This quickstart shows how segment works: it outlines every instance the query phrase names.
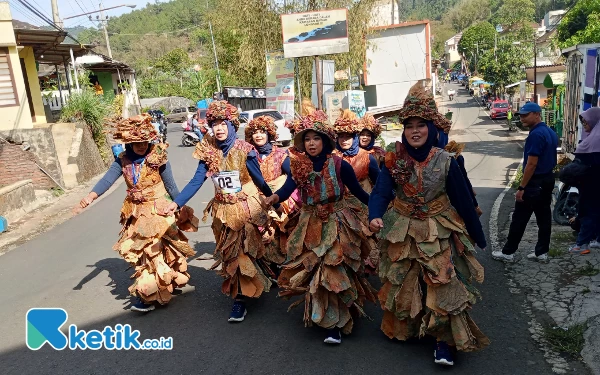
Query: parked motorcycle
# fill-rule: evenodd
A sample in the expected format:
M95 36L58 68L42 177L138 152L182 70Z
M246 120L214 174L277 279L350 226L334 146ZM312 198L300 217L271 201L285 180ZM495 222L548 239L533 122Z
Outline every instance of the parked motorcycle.
M184 131L184 134L181 141L183 146L186 147L194 146L196 144L201 141L201 140L195 132L191 131Z
M553 218L555 222L561 225L569 225L569 219L576 216L578 211L579 193L577 188L560 182L555 192L556 203L555 203L553 211Z

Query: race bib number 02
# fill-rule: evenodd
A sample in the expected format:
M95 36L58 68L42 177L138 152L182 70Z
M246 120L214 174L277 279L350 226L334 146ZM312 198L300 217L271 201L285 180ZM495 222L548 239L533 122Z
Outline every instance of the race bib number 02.
M242 190L239 171L224 171L212 176L212 180L214 184L217 191L223 194L231 194L239 192Z

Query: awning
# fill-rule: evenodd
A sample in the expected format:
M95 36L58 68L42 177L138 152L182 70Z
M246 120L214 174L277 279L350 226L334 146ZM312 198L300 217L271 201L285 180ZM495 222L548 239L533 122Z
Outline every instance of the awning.
M521 81L519 82L513 83L509 85L506 85L505 88L509 88L517 86L521 84L521 82L525 82L526 81Z
M556 73L548 73L544 79L543 83L544 87L549 88L554 88L554 86L563 85L566 78L566 72L558 72Z
M14 29L17 46L32 47L36 61L41 64L59 65L70 60L70 53L72 49L75 58L87 53L93 46L89 45L69 44L62 44L68 34L63 31L32 29Z

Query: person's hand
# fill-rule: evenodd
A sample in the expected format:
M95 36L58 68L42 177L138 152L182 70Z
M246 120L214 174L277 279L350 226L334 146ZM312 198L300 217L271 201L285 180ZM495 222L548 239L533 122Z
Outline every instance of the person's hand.
M378 233L383 227L383 222L381 218L375 218L370 222L369 227L370 231L374 233Z
M524 190L518 190L515 196L515 200L518 202L523 202L524 200L523 201Z
M277 203L279 203L279 197L277 194L273 194L269 197L266 197L263 201L264 207L267 208Z
M98 195L94 192L90 192L87 196L82 199L79 204L81 208L85 208L91 204L94 200L98 198Z
M478 205L475 209L476 212L479 217L482 216L483 212L479 206Z
M485 252L486 251L486 247L481 248L482 251Z
M172 202L162 210L162 211L158 213L163 216L169 216L173 215L176 210L178 209L178 205L174 202Z

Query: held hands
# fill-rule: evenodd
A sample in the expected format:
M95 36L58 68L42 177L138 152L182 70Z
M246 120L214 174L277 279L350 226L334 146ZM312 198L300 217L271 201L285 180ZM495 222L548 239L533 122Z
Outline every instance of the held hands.
M163 209L159 214L163 216L169 216L174 215L175 212L178 208L178 206L175 202L171 202L169 205L164 208Z
M379 231L384 227L383 222L381 218L375 218L370 222L369 227L370 231L374 233L379 233Z
M273 194L269 197L266 197L263 201L264 208L267 208L277 203L279 203L279 197L277 194Z

